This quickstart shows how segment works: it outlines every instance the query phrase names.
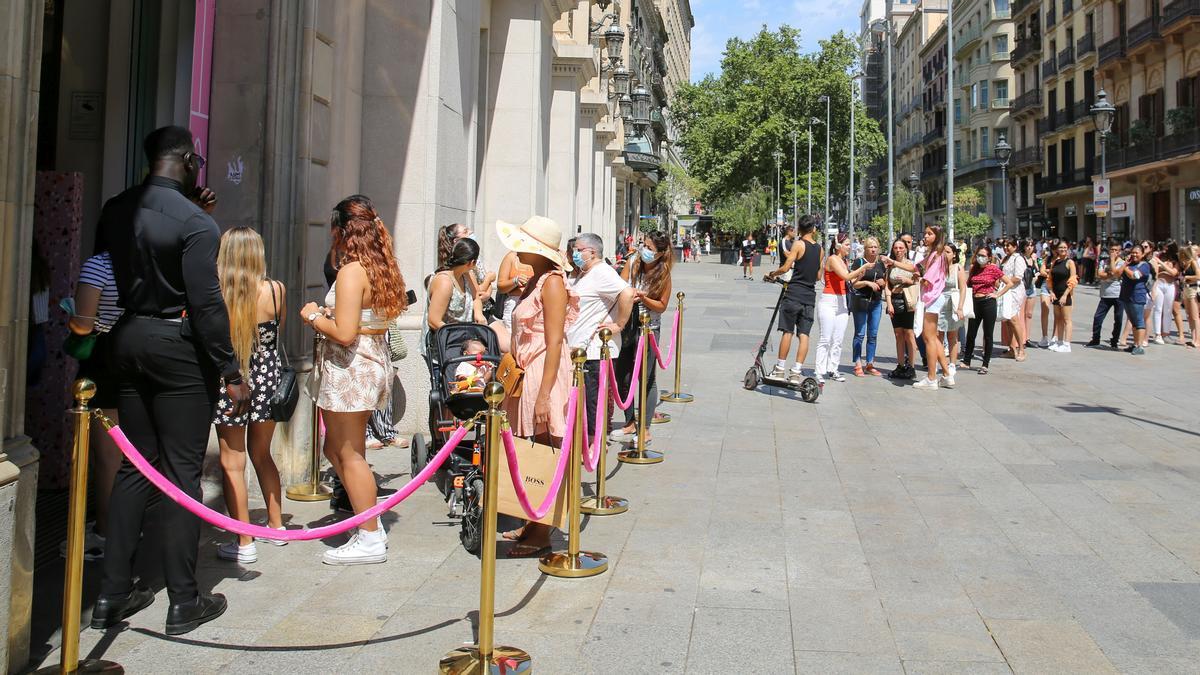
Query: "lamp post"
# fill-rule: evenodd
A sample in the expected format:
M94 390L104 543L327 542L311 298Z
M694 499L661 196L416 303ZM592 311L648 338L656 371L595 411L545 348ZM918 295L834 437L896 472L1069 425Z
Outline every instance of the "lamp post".
M1106 139L1111 130L1115 114L1115 108L1108 100L1106 93L1102 87L1098 92L1096 102L1089 108L1096 130L1100 133L1101 147L1101 177L1102 185L1106 180ZM1109 226L1108 209L1105 209L1103 220L1104 227L1100 228L1102 239L1112 235L1108 232ZM1109 205L1111 208L1111 195L1105 195L1109 200Z
M808 175L807 180L807 204L806 208L809 215L812 215L812 188L811 184L812 174L811 170L812 154L812 125L821 123L819 119L812 117L810 119L808 133L808 148L807 171Z
M862 76L862 72L854 72L850 82L851 91L850 104L850 128L849 171L848 192L853 196L855 192L854 174L855 170L855 110L857 103L857 90L858 78ZM855 199L851 198L849 204L848 220L849 224L849 240L853 246L855 239ZM857 193L861 197L861 189Z
M828 215L830 210L830 152L831 130L831 97L827 95L821 95L818 100L826 103L827 113L825 124L826 128L825 188L824 199L823 219L828 219Z
M1006 170L1012 154L1012 148L1007 142L1004 134L1000 133L994 149L994 155L1000 165L1002 177L1002 187L1003 193L1001 217L1001 233L1002 237L1007 237L1008 186L1007 185Z
M798 132L794 129L790 132L793 148L793 163L792 167L793 195L792 203L793 209L793 224L798 225L799 213L798 215L797 174L797 144Z
M887 87L887 125L888 165L887 169L888 179L888 237L890 242L895 240L893 205L894 183L894 154L893 137L894 123L893 119L892 60L892 33L891 18L892 6L889 0L885 12L886 20L876 20L872 25L872 29L877 32L882 31L886 33L885 46L885 63Z
M774 188L775 198L775 203L772 215L772 231L774 233L779 224L779 208L781 201L781 163L782 153L777 147L773 152L773 157L775 161L776 177Z
M919 234L922 228L918 219L918 200L920 181L919 175L914 170L907 179L907 184L912 194L912 203L914 231L914 236L919 238Z
M954 56L954 39L953 0L947 0L947 61L946 109L950 122L946 125L947 133L947 142L946 146L947 158L946 180L947 184L946 195L946 222L949 239L954 240L954 178L955 166L954 145L954 128L957 121L954 117L953 103L954 97L954 71L956 60Z
M873 206L877 197L877 187L875 182L873 179L868 182L866 195L868 203L872 204L872 206L869 210L864 206L864 214L868 213L872 214L877 209ZM892 241L888 241L887 244L889 252L892 244ZM868 221L868 217L864 217L864 221Z

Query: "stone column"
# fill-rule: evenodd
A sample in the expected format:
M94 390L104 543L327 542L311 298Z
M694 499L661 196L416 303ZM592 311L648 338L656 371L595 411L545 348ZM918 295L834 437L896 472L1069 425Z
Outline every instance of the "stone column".
M38 455L24 432L26 340L28 319L30 257L33 235L33 206L44 3L37 0L11 0L0 5L0 71L0 438L4 444L0 453L0 637L0 662L10 672L20 671L28 660L33 564L34 517L38 464Z
M577 161L579 128L578 124L579 96L576 67L568 63L561 63L556 59L553 68L552 86L549 125L546 178L548 191L547 215L559 224L566 239L576 233L576 214L577 184L583 178L579 175Z
M600 182L603 175L596 172L595 150L596 124L600 116L605 110L604 99L602 95L590 89L585 89L581 95L581 103L578 118L577 180L575 198L576 206L575 217L576 225L585 232L599 232L600 221L594 217L594 203L599 200Z

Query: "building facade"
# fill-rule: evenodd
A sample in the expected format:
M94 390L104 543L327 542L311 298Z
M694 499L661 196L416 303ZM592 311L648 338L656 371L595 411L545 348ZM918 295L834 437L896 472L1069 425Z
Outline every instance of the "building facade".
M686 80L692 19L688 0L593 2L585 0L444 0L427 4L373 0L98 0L91 2L15 0L0 8L0 92L7 115L0 116L2 250L0 310L0 494L11 506L0 517L0 591L8 670L19 670L27 657L36 489L61 487L70 452L64 443L34 439L45 424L62 428L62 405L44 407L25 385L32 245L48 235L63 245L46 256L55 279L50 306L69 294L81 260L92 252L95 220L105 200L144 178L147 167L139 145L146 132L168 123L189 126L207 163L205 181L220 197L214 217L223 228L244 225L258 229L266 241L269 274L287 284L289 309L324 296L330 210L342 196L369 194L392 233L402 274L421 299L401 320L410 345L418 343L424 303L421 280L434 270L437 228L457 221L473 226L489 269L496 269L504 252L494 232L497 220L520 222L534 214L555 218L567 233L596 232L611 248L641 223L657 217L652 193L668 131L664 109L675 86ZM415 353L402 364L394 411L405 432L425 431L428 375ZM309 411L301 405L291 423L279 425L273 450L287 484L302 479L310 452ZM311 335L294 324L283 336L294 366L310 368ZM54 556L62 535L50 535Z
M1042 0L1017 0L1012 7L1014 27L1014 47L1011 53L1010 63L1014 72L1014 95L1010 108L1010 122L1011 136L1008 141L1013 150L1008 169L1014 208L1010 231L1023 237L1043 235L1045 231L1044 206L1041 196L1044 155L1040 132L1044 126L1044 97L1041 75L1043 47Z
M925 132L922 139L923 153L919 173L921 190L925 197L924 224L935 223L945 215L947 155L946 151L948 110L947 105L948 65L945 14L944 8L936 16L940 19L919 52L921 67L922 99L922 110L925 123Z

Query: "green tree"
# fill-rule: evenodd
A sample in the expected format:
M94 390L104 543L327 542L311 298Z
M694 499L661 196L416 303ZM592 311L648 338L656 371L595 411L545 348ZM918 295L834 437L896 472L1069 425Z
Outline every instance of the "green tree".
M926 199L923 192L918 192L915 197L918 217L914 217L913 207L914 201L914 194L907 190L897 190L892 201L894 229L896 236L908 232L913 232L916 223L926 207ZM891 242L887 241L888 231L887 199L885 194L879 201L879 206L883 211L873 217L868 224L868 232L880 241L883 248L889 250Z
M956 239L969 241L974 238L982 235L991 229L993 222L991 218L984 210L984 196L982 191L975 187L966 187L955 191L955 202L954 225ZM944 216L939 218L939 224L946 225Z
M745 192L725 198L715 204L711 210L714 228L721 232L740 235L762 230L770 216L772 192L757 182L753 182Z
M700 181L690 175L685 167L672 162L667 162L662 165L663 176L654 188L654 195L657 202L679 212L689 213L692 202L702 195L703 187Z
M784 159L779 166L783 194L790 197L792 184L805 187L811 170L815 207L824 210L824 160L826 104L818 99L825 94L831 99L831 196L847 194L851 89L850 72L857 66L858 50L852 38L842 32L820 42L817 53L802 54L799 30L785 25L773 32L764 27L749 41L734 37L727 42L719 75L709 75L698 83L681 86L671 108L680 133L679 142L691 173L702 183L705 202L718 203L747 192L753 182L774 188L776 179L775 150L783 151ZM884 154L886 144L878 125L869 119L861 102L854 102L856 119L855 146L858 167L864 167ZM813 126L813 167L806 167L809 119L818 118L823 124ZM794 176L791 159L793 130L797 133L796 148L801 161Z

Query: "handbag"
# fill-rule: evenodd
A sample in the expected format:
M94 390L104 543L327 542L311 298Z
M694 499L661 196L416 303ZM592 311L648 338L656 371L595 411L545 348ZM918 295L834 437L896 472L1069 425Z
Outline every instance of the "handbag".
M513 438L519 461L520 477L529 503L535 507L541 504L547 496L558 462L560 450L528 439ZM497 510L503 514L527 520L529 516L522 507L517 497L506 458L502 455L499 462ZM563 529L567 527L568 510L563 496L565 481L561 486L554 505L543 518L535 522Z
M387 336L390 359L393 363L405 359L408 354L408 348L406 342L403 338L398 325L398 319L393 319L388 323Z
M512 353L505 353L496 369L496 379L502 383L507 398L520 398L522 390L524 370L518 366Z
M93 352L99 333L93 332L87 335L79 335L71 331L64 341L62 348L67 355L79 361L84 361L90 358Z
M975 319L974 303L973 298L973 293L968 290L965 294L965 298L963 301L963 312L964 320ZM962 293L963 291L959 289L958 293Z
M284 365L281 367L279 384L269 401L270 418L277 422L288 422L293 415L299 400L299 389L297 375L294 368L290 366L285 350L282 345L282 336L277 336L277 351ZM275 313L277 327L279 320L279 312L274 293L275 281L271 281L272 287L272 301Z

